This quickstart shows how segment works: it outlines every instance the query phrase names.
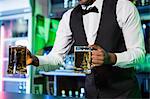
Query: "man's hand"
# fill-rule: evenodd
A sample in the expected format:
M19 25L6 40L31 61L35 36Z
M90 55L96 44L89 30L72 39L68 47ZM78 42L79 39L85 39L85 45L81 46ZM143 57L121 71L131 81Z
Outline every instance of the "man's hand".
M91 60L92 65L91 66L92 68L96 66L100 66L104 64L115 64L117 59L116 60L116 55L113 53L109 53L104 50L104 49L97 45L91 45L88 47L91 47L93 49L92 54L92 62Z
M27 49L27 53L26 62L27 65L31 65L33 60L32 61L32 56L31 52Z
M28 65L33 65L37 67L38 65L39 67L39 60L36 56L31 54L31 53L27 48L27 52L26 63Z

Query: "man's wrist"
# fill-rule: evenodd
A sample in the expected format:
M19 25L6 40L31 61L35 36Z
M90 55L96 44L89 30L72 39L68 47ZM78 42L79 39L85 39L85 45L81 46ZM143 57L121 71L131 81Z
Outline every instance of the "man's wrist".
M39 66L39 59L34 55L30 56L32 57L32 65L33 65L37 67Z
M109 59L109 63L113 65L116 64L117 58L117 56L113 53L108 53Z

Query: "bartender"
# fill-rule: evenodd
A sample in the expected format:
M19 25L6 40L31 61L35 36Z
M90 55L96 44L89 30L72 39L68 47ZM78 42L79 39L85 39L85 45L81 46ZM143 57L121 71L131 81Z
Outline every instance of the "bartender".
M86 92L86 96L88 99L111 98L140 98L141 96L140 91L137 80L135 74L134 68L138 63L142 63L145 58L145 50L144 41L139 14L136 8L130 1L126 0L79 0L79 5L65 12L61 20L57 31L55 43L53 48L51 52L46 56L37 56L33 55L28 51L27 64L31 64L35 66L43 66L48 65L53 70L57 69L63 62L63 58L69 53L73 53L73 46L88 46L93 48L92 57L91 74L86 75L85 86Z

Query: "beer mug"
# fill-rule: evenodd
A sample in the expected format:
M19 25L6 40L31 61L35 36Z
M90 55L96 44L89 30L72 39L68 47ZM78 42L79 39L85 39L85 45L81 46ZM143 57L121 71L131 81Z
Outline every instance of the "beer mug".
M22 46L18 45L20 46L9 46L9 60L7 72L9 74L26 74L27 73L26 64L26 60L27 50L26 46Z
M87 74L90 74L91 72L91 50L92 52L91 48L90 48L87 46L75 46L74 49L75 62L74 62L75 64L75 68L76 70L80 70Z

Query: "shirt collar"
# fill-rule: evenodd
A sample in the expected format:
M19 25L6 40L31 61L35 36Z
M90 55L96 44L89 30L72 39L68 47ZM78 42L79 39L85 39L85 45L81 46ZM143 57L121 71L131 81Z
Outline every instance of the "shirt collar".
M91 7L95 7L94 6L99 10L97 11L100 11L102 3L103 3L103 0L96 0L93 4L88 6L82 5L81 4L82 9L85 9L83 10L88 9Z

